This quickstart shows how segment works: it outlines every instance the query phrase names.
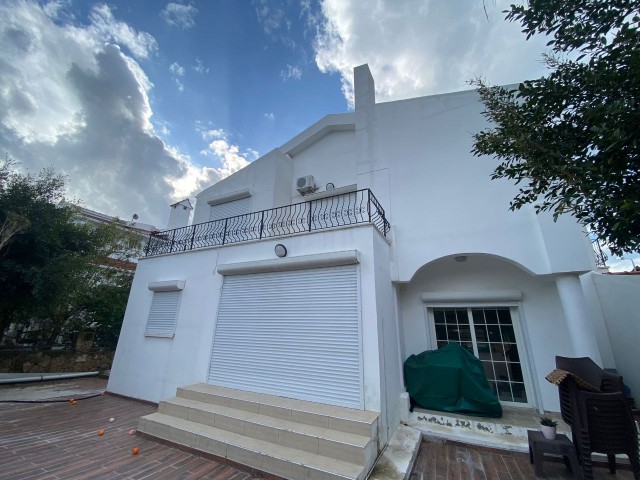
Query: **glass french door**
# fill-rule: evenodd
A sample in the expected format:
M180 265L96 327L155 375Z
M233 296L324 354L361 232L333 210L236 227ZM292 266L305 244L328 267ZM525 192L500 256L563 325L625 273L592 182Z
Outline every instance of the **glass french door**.
M516 334L513 319L516 310L508 307L480 307L429 308L435 332L435 340L438 348L450 342L458 343L481 360L491 388L501 401L517 404L528 404L529 402Z

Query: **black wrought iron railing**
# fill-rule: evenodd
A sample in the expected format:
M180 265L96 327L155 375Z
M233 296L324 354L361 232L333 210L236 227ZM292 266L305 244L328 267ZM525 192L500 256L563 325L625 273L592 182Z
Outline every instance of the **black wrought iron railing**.
M247 241L320 230L335 227L369 223L373 225L386 237L389 231L389 223L386 218L384 209L369 189L356 191L276 208L198 224L151 234L145 249L145 257L185 251L212 246L218 246Z

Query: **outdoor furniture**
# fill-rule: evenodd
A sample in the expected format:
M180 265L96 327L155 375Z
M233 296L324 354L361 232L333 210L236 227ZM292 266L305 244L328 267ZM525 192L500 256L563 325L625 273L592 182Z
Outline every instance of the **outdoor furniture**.
M585 480L591 480L593 476L591 453L596 452L606 454L610 472L615 474L616 468L615 454L626 454L629 458L635 479L640 480L640 460L638 450L638 435L629 402L623 392L624 385L621 377L607 373L589 358L570 358L557 356L556 361L557 369L547 376L548 380L558 385L562 418L572 429L573 442L575 446Z
M543 464L544 458L544 454L554 454L563 456L566 465L573 474L575 478L582 479L581 471L576 454L575 448L573 444L565 434L559 434L552 440L545 438L541 431L529 430L527 431L528 438L530 462L534 464L535 475L540 476L544 475Z

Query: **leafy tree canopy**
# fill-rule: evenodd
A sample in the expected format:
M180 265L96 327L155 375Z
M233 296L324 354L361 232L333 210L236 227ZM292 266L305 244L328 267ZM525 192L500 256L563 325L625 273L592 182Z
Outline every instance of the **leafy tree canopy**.
M501 161L492 174L492 179L507 178L519 185L519 192L511 203L511 210L532 203L537 211L553 211L554 218L563 213L571 213L608 245L614 254L640 250L640 49L640 3L636 0L531 0L527 6L513 5L505 12L507 20L521 22L526 38L543 33L551 38L547 44L553 52L543 57L551 73L541 78L524 82L515 89L487 85L480 79L474 81L485 107L485 115L494 126L474 135L474 155L494 155Z
M12 322L24 324L38 324L50 344L60 333L80 331L90 326L98 330L119 332L133 275L131 269L121 268L140 252L140 238L113 224L90 224L81 219L78 206L64 201L65 178L49 167L36 175L24 175L14 170L12 160L5 160L0 166L0 232L4 232L0 246L0 332Z

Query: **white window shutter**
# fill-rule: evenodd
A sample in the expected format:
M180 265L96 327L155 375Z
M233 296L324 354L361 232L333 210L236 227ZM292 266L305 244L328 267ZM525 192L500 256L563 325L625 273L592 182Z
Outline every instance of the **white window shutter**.
M211 206L210 220L214 221L250 213L251 201L251 197L249 196L241 199L219 204Z
M181 296L181 290L175 290L173 291L154 291L152 302L145 334L147 336L172 338L175 332Z

